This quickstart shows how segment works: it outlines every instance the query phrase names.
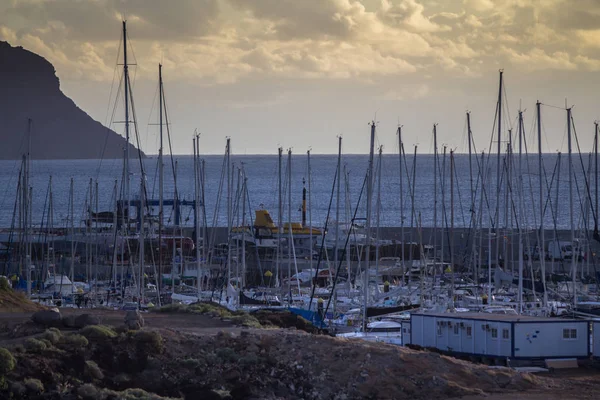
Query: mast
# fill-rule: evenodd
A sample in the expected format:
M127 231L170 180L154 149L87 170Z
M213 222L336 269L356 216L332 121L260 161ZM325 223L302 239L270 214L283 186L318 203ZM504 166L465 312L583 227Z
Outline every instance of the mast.
M519 244L518 275L518 313L521 314L523 310L523 269L524 265L523 254L523 224L525 219L524 210L523 176L522 161L523 128L523 112L519 110L518 132L519 142L518 144L519 148L518 166L519 172L518 171L519 180L519 213L521 221L518 226ZM533 257L535 251L530 251L530 257Z
M127 200L127 220L126 231L129 231L129 223L131 202L130 187L130 168L129 161L130 157L129 152L130 135L129 118L129 81L128 70L127 47L127 34L126 21L123 21L123 51L124 59L123 68L124 90L125 123L125 133L126 137L125 154L125 192Z
M470 228L476 231L477 221L476 223L475 204L475 197L476 195L473 180L472 153L472 147L473 141L472 137L471 122L470 113L468 110L466 114L467 122L468 148L469 160L470 191L471 192L470 219ZM471 246L472 262L474 281L477 282L478 274L477 276L475 270L476 260L475 262L476 250L475 237L473 237Z
M288 290L289 300L289 304L292 305L291 284L291 273L292 269L291 267L293 254L292 253L293 246L292 225L292 216L291 212L292 208L292 190L291 186L292 182L292 176L291 172L292 162L291 158L292 156L292 152L291 147L288 151L288 212L288 253L288 272L287 276L289 288Z
M372 178L373 174L373 167L374 149L376 125L375 121L371 122L370 146L367 176L366 225L365 266L363 288L364 293L363 328L366 332L367 324L367 313L369 289L369 268L370 256L371 234L371 214L373 182Z
M433 127L434 145L434 180L433 184L434 188L434 207L433 211L434 215L433 242L434 242L433 257L434 271L437 271L437 259L436 255L437 247L437 207L438 203L437 198L437 181L438 167L437 136L437 124L434 123Z
M30 175L30 162L31 140L31 135L32 119L28 117L27 144L27 150L25 158L25 169L23 189L24 230L25 250L26 251L25 258L25 262L27 286L27 297L31 298L31 240L30 236L31 206L32 197L30 192L32 191L29 185Z
M242 190L242 255L241 253L242 261L242 268L241 285L238 289L242 291L246 285L245 286L246 276L246 243L245 239L246 225L246 210L247 188L247 179L244 167L242 163L242 175L243 179Z
M378 155L377 178L376 216L376 234L375 253L375 257L376 273L380 272L379 271L379 255L380 247L379 243L380 239L380 224L381 202L381 180L382 158L382 150L383 146L379 146Z
M599 195L598 180L598 138L599 140L598 133L598 123L597 120L594 124L594 144L595 182L595 211L594 216L595 216L594 220L595 224L594 231L594 237L597 239L599 236L598 230L599 206L599 198L598 193Z
M454 265L454 154L453 150L450 150L450 200L451 204L450 209L450 245L451 279L451 307L453 310L455 306L454 301L455 272Z
M140 307L144 300L144 275L145 253L145 231L144 227L145 219L145 206L146 202L145 195L145 179L143 170L141 175L140 190L140 214L139 218L140 222L139 241L139 269L138 273L139 277L138 284L138 307Z
M277 246L276 269L276 279L279 280L281 272L281 257L282 253L281 242L283 235L283 203L282 180L282 158L283 148L279 146L278 151L278 225Z
M501 132L502 124L502 101L503 79L503 70L499 70L499 75L498 109L497 128L497 149L496 194L496 208L494 221L495 223L496 253L496 268L499 268L500 237L499 215L500 211L500 195L501 187L500 189L501 171L501 146L502 130Z
M340 204L341 170L341 161L342 141L342 137L338 135L338 151L337 174L338 178L336 183L337 187L336 202L336 221L335 234L334 259L334 263L336 269L338 262L339 244L340 240L339 239L340 212Z
M575 252L574 210L573 189L572 153L572 141L571 126L572 122L571 113L571 108L567 108L567 120L568 150L569 192L570 227L571 233L571 247L572 251L571 260L571 268L573 287L573 307L575 308L577 304L576 275L576 264L577 258Z
M226 143L227 181L227 247L227 288L228 288L231 281L231 238L232 218L231 214L232 210L232 194L231 173L230 150L230 138L227 138Z
M405 262L405 249L404 226L404 219L405 221L404 212L403 190L402 161L402 151L403 147L402 138L402 125L399 125L397 129L399 152L398 150L399 158L399 180L400 202L400 211L401 233L401 260L402 268L404 268Z
M197 269L197 291L198 299L200 299L201 285L201 263L199 239L200 234L199 219L199 186L198 149L199 135L195 135L193 139L193 152L194 156L193 160L194 174L194 218L195 240L196 267Z
M70 180L69 205L70 203L70 226L71 246L70 269L70 278L72 285L74 282L74 259L75 255L74 236L74 180L72 177Z
M162 233L164 210L164 180L163 139L163 93L162 70L162 65L159 63L159 152L158 156L159 160L159 211L158 240L159 246L158 267L157 288L159 300L160 299L160 295L162 283L162 263L163 259L162 246Z
M542 281L544 290L543 301L543 305L546 306L548 301L545 281L546 277L545 264L545 243L544 220L543 177L542 154L542 140L541 117L541 104L538 100L536 103L537 116L538 150L539 185L540 229L540 242L539 247ZM570 124L569 126L569 141L570 139ZM570 117L570 109L568 115Z
M308 201L309 233L309 251L310 257L309 255L310 270L312 275L313 267L313 240L312 209L311 196L312 198L311 186L311 182L312 178L310 150L307 150L307 157L308 191ZM312 286L312 279L311 284Z

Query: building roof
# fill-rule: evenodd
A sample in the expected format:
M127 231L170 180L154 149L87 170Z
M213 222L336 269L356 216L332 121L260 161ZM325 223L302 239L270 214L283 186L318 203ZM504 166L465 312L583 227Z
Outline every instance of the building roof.
M546 323L551 322L561 323L584 322L584 320L568 319L559 318L541 317L528 316L522 315L502 314L467 312L462 312L458 313L416 313L410 314L416 316L423 316L452 319L475 320L489 321L506 322L542 322Z

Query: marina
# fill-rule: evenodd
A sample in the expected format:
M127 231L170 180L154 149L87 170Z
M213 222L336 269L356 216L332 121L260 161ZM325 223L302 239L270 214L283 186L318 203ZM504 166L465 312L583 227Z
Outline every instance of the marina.
M71 170L58 176L40 171L55 168L51 161L33 161L27 149L10 173L1 175L6 187L0 208L5 226L0 232L1 275L33 301L52 307L84 307L143 311L174 303L213 302L230 310L285 309L312 322L318 328L343 338L433 348L453 355L521 361L555 358L585 359L598 352L589 346L598 340L589 334L592 319L600 316L598 205L598 123L595 127L591 153L582 153L571 108L564 108L569 154L542 154L544 104L537 101L533 118L536 138L528 145L522 108L516 121L507 119L503 70L499 72L498 99L489 151L477 152L471 129L471 112L465 113L467 152L462 154L438 142L439 125L432 124L433 154L418 154L418 145L406 152L402 124L393 132L380 132L375 119L364 133L369 139L368 156L342 154L343 136L338 136L338 155L297 154L279 147L273 156L235 155L232 139L225 137L224 156L202 156L201 135L196 131L191 142L191 156L179 157L166 150L172 135L164 96L163 65L158 65L159 148L156 158L133 152L125 145L123 160L99 160L85 164L86 171ZM127 23L123 21L120 85L123 90L124 136L128 145L140 140L128 67ZM394 153L376 146L380 135L394 135L398 143ZM29 119L26 137L30 142L34 124Z

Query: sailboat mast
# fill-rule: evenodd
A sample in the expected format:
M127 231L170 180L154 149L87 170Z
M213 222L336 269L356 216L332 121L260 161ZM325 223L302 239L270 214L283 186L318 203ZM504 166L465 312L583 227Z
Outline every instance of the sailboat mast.
M227 180L227 250L227 289L231 281L231 238L232 218L231 214L232 210L232 195L231 173L230 150L230 138L227 138L226 144Z
M450 150L450 213L450 252L451 274L451 305L453 310L455 306L454 301L455 272L454 261L454 154L453 150Z
M438 204L437 197L437 181L438 167L437 136L437 124L433 124L434 150L434 180L433 184L434 196L434 204L433 217L434 219L433 236L434 247L433 252L434 258L433 256L434 271L437 271L437 259L436 255L437 249L437 208Z
M70 277L71 283L74 283L74 260L75 256L74 233L74 180L75 179L71 178L70 183L69 201L70 209L70 226L71 246L70 269Z
M162 65L159 63L159 152L158 156L159 168L159 207L158 230L158 249L159 253L158 258L158 269L157 286L158 296L160 299L160 294L162 283L162 263L163 259L162 244L162 234L164 210L164 180L163 139L163 93L162 70Z
M542 145L541 112L541 104L538 100L536 103L537 117L538 148L538 158L539 180L539 191L540 235L540 242L539 246L540 260L543 288L544 288L543 301L543 305L546 306L548 300L547 296L545 278L546 280L545 259L545 241L544 220L543 177L542 154Z
M568 149L569 192L570 227L571 235L571 267L573 290L573 307L577 307L576 273L576 263L577 259L575 249L575 235L574 216L573 183L572 158L572 139L571 126L572 122L571 113L571 108L567 108L567 127ZM578 247L576 251L580 251Z
M367 173L367 184L366 217L366 232L365 255L365 264L363 288L363 300L364 304L363 317L363 328L366 332L367 324L367 314L369 290L369 269L370 255L371 233L371 215L373 183L373 165L376 122L372 120L371 125L370 144L369 159Z
M245 288L246 284L246 243L245 239L246 225L246 210L247 188L247 179L244 167L242 163L242 175L243 179L242 190L242 249L241 253L242 261L242 276L237 278L240 279L241 286L237 288L241 291Z
M288 212L288 271L287 276L289 288L288 290L289 298L289 303L292 304L291 287L292 267L291 269L293 253L292 252L293 247L292 224L292 216L291 212L292 208L292 190L291 186L292 182L292 173L291 175L292 162L291 158L292 156L292 152L291 147L288 151Z
M519 171L518 175L519 179L519 214L521 221L518 227L519 242L518 277L518 313L521 314L523 310L523 269L524 265L523 254L523 224L525 220L524 211L523 175L522 164L523 127L523 112L519 109L518 132L519 148L518 167ZM535 251L529 251L529 256L533 257Z
M499 90L498 94L497 135L497 160L496 183L496 206L494 222L495 222L496 256L496 268L499 268L500 238L499 214L500 212L500 193L501 189L500 185L501 173L501 149L502 129L502 102L503 80L503 70L499 70Z
M282 180L282 158L283 148L279 146L278 151L278 224L277 245L276 268L276 282L280 279L281 269L280 267L282 251L281 241L283 236L283 203Z
M198 299L200 299L201 285L200 253L199 238L200 234L199 223L199 180L198 157L198 145L199 137L197 134L193 139L193 150L194 158L193 156L194 179L194 218L195 240L195 246L197 277L197 293Z
M342 138L340 135L338 138L338 149L337 176L338 178L336 184L337 185L336 192L337 190L336 199L336 220L335 235L334 258L334 264L336 269L338 262L339 244L340 240L339 236L340 216L340 205L341 171L341 160L342 142Z
M402 153L403 146L402 139L402 127L400 124L397 129L398 141L399 167L399 180L400 202L400 206L401 238L401 262L403 269L405 262L405 249L404 226L404 222L405 218L404 213L403 188L403 184Z
M598 236L598 232L599 204L599 198L598 193L599 195L598 178L598 138L599 140L598 133L598 122L594 122L594 152L595 174L595 214L594 212L595 219L595 223L594 236Z
M129 149L130 138L129 115L129 81L128 70L127 47L127 34L126 21L123 21L123 51L124 59L123 68L124 90L125 126L126 145L125 146L125 192L127 200L127 223L125 229L129 230L129 223L131 202L130 187L130 165L129 158L130 160Z
M309 233L309 251L310 257L309 255L310 270L312 275L313 261L313 236L312 213L312 207L311 196L312 198L311 183L312 178L310 150L307 150L307 164L308 186L308 201ZM311 283L312 286L312 280Z
M144 226L145 222L145 207L146 203L145 194L145 178L142 170L140 185L140 214L139 219L140 223L139 236L139 265L138 278L139 276L138 285L138 308L143 303L144 299L144 275L145 253L145 230Z
M31 298L31 244L32 238L30 238L31 206L31 202L32 198L31 193L31 188L29 187L30 173L30 162L31 140L31 133L32 119L28 117L27 141L28 139L27 150L25 160L25 169L23 191L24 196L23 200L24 204L24 235L26 255L25 256L25 262L27 286L27 297Z

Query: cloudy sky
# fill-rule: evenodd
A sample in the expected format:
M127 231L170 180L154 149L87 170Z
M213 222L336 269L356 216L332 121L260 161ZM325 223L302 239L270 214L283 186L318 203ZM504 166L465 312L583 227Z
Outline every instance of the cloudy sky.
M297 152L335 153L338 135L344 135L344 153L368 152L369 120L378 120L378 141L389 154L397 150L395 130L402 123L406 148L419 144L419 152L432 152L432 123L438 123L439 142L461 151L466 151L465 112L471 110L476 145L480 150L489 147L498 89L498 69L504 69L508 110L504 126L514 125L520 104L525 111L526 135L533 142L533 123L536 99L543 103L544 151L566 151L565 103L572 107L580 142L586 151L592 146L593 121L600 118L598 95L600 91L600 0L167 0L0 0L0 39L40 54L55 65L63 91L94 118L108 125L115 94L110 95L114 79L119 80L118 54L122 17L127 19L132 54L137 65L131 68L142 148L149 153L157 153L156 99L158 63L162 61L175 153L190 154L193 131L197 128L202 134L201 145L203 153L222 153L226 136L231 136L234 153L275 153L279 145ZM116 132L123 133L122 125L114 125ZM120 110L113 120L123 120Z

